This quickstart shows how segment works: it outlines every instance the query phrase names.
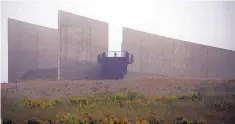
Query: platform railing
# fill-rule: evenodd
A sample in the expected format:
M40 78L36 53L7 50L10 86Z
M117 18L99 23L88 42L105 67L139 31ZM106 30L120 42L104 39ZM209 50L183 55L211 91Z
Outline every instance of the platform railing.
M128 56L128 52L122 51L107 51L109 52L104 52L103 55L105 57L124 57Z

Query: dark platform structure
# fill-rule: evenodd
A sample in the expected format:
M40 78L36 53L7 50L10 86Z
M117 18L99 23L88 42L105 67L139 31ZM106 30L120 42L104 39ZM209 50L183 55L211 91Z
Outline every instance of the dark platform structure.
M98 61L101 65L101 77L104 79L123 79L126 73L127 73L128 65L128 64L132 64L134 61L133 55L125 51L110 51L108 52L103 52L102 54L98 55Z

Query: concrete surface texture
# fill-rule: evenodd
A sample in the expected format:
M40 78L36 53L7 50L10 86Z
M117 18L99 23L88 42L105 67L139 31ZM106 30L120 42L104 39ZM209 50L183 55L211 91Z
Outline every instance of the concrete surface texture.
M173 76L173 40L169 38L165 37L159 37L155 35L140 32L124 28L123 31L123 39L122 50L127 51L134 55L134 63L128 66L128 71L131 72L138 72L148 74L155 74L158 76L165 77L169 77ZM162 41L163 42L158 42L158 41Z
M208 47L208 69L209 73L208 74L208 78L218 77L220 78L224 78L235 77L235 52L233 51L222 49L220 49L212 47Z
M174 49L173 47L174 55L174 76L177 77L181 77L202 78L207 78L208 75L207 70L207 47L202 45L186 42L184 41L174 40ZM161 42L160 40L159 42Z
M68 79L99 79L99 74L100 66L97 59L98 54L103 52L108 51L108 24L100 21L94 20L84 17L67 12L59 11L59 21L60 43L60 67L61 79L67 80Z
M58 54L58 34L57 30L36 25L16 20L12 19L8 19L8 69L9 77L8 82L15 81L18 79L26 73L31 70L34 70L46 68L54 68L57 66Z
M178 40L156 35L138 31L131 29L123 28L123 37L122 50L130 52L134 55L134 63L128 67L128 73L136 74L141 75L153 75L163 77L169 77L192 78L235 78L235 51L233 51L212 47Z

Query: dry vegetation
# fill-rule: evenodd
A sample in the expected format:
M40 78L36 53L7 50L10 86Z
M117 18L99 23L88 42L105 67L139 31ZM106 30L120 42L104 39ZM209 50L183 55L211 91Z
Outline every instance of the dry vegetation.
M63 123L67 124L90 123L113 124L132 123L145 124L218 124L222 123L227 124L234 124L235 106L235 80L214 80L192 79L147 78L146 78L140 78L140 79L95 81L30 81L22 82L17 85L15 83L3 84L1 86L2 98L2 117L7 120L15 120L16 123L26 123L29 121L36 121L39 123Z

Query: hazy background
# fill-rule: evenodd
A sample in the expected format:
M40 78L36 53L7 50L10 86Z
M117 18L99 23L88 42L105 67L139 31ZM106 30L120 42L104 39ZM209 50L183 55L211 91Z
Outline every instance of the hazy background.
M5 1L1 2L1 12L2 16L1 21L2 26L1 29L1 47L2 56L0 61L2 74L0 74L1 82L7 82L8 78L8 54L7 19L10 18L48 27L58 29L58 10L62 10L102 21L109 22L109 50L121 50L122 34L122 27L126 27L173 38L179 39L211 46L233 50L235 50L235 38L234 34L235 30L235 2L222 2L216 1L212 2L202 1L187 1L143 0L97 0L57 1L31 1L27 0L25 1L19 1L11 2Z

